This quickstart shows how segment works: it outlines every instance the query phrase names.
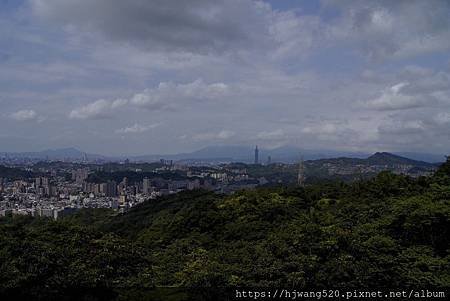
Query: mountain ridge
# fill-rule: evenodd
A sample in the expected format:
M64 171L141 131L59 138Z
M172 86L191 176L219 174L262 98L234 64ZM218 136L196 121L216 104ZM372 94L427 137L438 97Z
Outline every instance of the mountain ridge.
M68 159L76 159L80 160L86 157L90 160L118 161L128 159L132 161L153 162L162 159L185 162L198 161L223 162L237 162L252 163L254 159L254 147L241 145L217 145L215 146L208 146L192 152L165 155L159 154L141 155L127 156L123 155L115 156L87 153L73 147L50 149L32 152L4 152L5 156L25 158L59 160ZM372 154L361 152L303 149L293 146L287 145L271 149L260 148L259 153L260 163L266 163L270 155L272 162L292 163L298 161L302 156L304 160L334 159L339 158L362 159L368 159L375 164L378 161L382 161L388 157L393 161L397 161L401 164L407 164L406 159L419 162L436 163L445 161L444 155L422 153L402 152L377 152Z

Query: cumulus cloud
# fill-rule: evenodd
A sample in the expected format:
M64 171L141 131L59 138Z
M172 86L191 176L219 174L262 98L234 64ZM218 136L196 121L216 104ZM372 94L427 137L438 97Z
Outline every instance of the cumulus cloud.
M448 1L432 0L395 1L377 0L372 1L332 0L323 1L324 13L331 7L336 16L330 20L329 16L304 14L291 10L286 11L273 9L267 2L248 0L193 0L189 1L163 0L140 1L100 0L95 1L83 0L30 0L34 13L44 19L54 21L65 26L69 33L78 37L95 35L94 41L100 39L113 42L118 46L128 45L151 52L184 54L219 55L229 52L237 54L247 53L251 59L261 54L277 60L296 59L313 54L315 50L327 47L349 45L370 59L383 60L392 57L410 57L419 54L450 50L450 22L448 16L450 5Z
M338 133L342 128L342 124L338 123L326 122L324 123L319 124L312 126L307 126L302 129L302 132L306 134L321 135L333 135Z
M372 59L376 60L385 59L389 57L409 57L420 54L438 51L445 51L450 49L450 20L449 16L450 2L438 0L423 1L419 0L405 1L396 1L376 0L372 1L328 0L327 5L336 8L341 12L341 16L336 22L332 30L332 37L339 41L344 40L348 42L353 41L363 54Z
M383 124L378 128L379 132L383 134L396 135L416 134L425 130L426 129L426 125L423 121L419 120L391 120L387 123Z
M268 131L263 131L259 133L258 133L256 137L259 139L266 140L271 140L280 139L285 137L285 132L281 129L276 129L278 130Z
M177 84L170 82L162 82L156 88L146 89L143 92L137 93L128 99L123 98L114 100L106 100L102 99L73 110L70 112L69 117L73 119L102 119L111 117L114 110L126 106L144 108L152 111L169 110L175 110L179 106L185 105L190 102L194 102L211 100L215 100L227 95L229 88L225 83L218 83L206 84L203 80L199 79L188 84Z
M323 0L316 8L297 0L291 10L279 1L227 0L155 0L141 1L97 0L27 0L31 5L20 6L20 17L6 14L1 21L0 48L12 55L5 61L0 60L0 85L9 87L0 91L0 102L5 112L14 112L17 106L45 111L53 117L39 126L47 129L35 132L43 141L63 145L65 141L48 139L60 128L71 128L70 143L77 142L80 147L96 148L98 152L129 151L114 132L126 139L133 133L146 132L149 124L134 121L156 117L171 126L151 130L158 142L134 138L137 148L155 152L192 150L208 144L247 143L266 145L300 143L306 147L384 147L413 141L424 148L446 142L445 150L450 146L448 139L423 139L426 133L445 133L450 105L449 38L450 24L448 0L402 1L375 0L371 1ZM16 122L17 133L36 123ZM102 119L96 126L94 136L91 122L72 121ZM415 140L400 140L404 136L415 136ZM0 133L7 128L8 124L0 124ZM25 14L29 22L20 22ZM8 113L5 123L13 119ZM183 139L172 139L186 133Z
M219 140L227 140L235 136L235 132L228 130L222 130L218 132L213 132L199 133L192 136L193 139L197 141Z
M388 148L411 149L432 152L438 150L447 153L449 137L450 115L445 112L441 112L429 115L422 114L422 116L415 114L399 114L391 115L384 120L378 127L379 138L377 141L378 144Z
M69 117L72 119L104 119L110 117L110 112L112 108L112 102L102 99L101 99L94 102L73 110L70 112Z
M329 26L319 16L299 15L292 11L282 11L274 9L267 2L251 0L193 0L189 1L163 0L140 1L100 0L95 1L83 0L30 0L35 14L41 18L65 25L66 30L77 39L99 37L103 40L115 43L119 46L130 45L136 48L154 53L198 54L203 56L228 54L239 55L247 54L250 59L260 55L270 59L281 60L289 58L305 57L313 49L329 38Z
M434 103L436 101L431 96L421 93L417 95L411 94L407 94L404 89L411 85L407 82L401 82L384 90L380 96L374 99L370 100L365 103L365 106L370 109L378 110L383 111L408 109L421 107L428 106Z
M166 51L182 53L222 53L226 51L248 51L257 52L263 50L278 58L282 58L302 55L324 45L332 45L351 44L367 57L378 60L394 56L399 57L408 57L420 54L450 49L450 20L448 13L450 6L449 2L444 0L429 0L396 1L376 0L372 1L334 0L323 1L323 8L332 8L337 15L331 22L324 16L301 14L296 11L280 11L261 1L243 0L193 0L189 1L163 0L141 1L99 0L95 1L83 0L30 0L35 14L47 20L52 20L65 25L72 34L100 34L104 39L153 51Z
M199 79L190 83L184 84L177 84L170 82L166 82L160 83L158 87L153 89L147 89L140 93L134 95L129 101L130 104L146 108L152 110L174 108L177 103L193 101L215 100L226 95L230 89L225 83L218 83L206 84L203 80Z
M302 128L300 132L306 137L310 139L312 138L319 141L330 143L337 146L348 145L352 145L352 147L361 147L361 145L373 140L375 136L372 130L368 126L371 122L371 120L352 119L324 119L313 122Z
M39 119L37 113L33 110L25 109L27 110L20 110L11 114L10 116L15 120L20 121L24 121L37 120Z
M117 134L130 134L141 133L146 132L159 126L160 126L160 123L158 123L147 125L141 125L137 123L134 124L134 125L122 128L115 131Z
M221 53L229 49L241 49L251 47L265 29L264 19L261 15L267 6L250 0L220 0L216 1L202 0L183 1L171 0L155 0L149 1L131 0L127 1L115 0L69 0L65 1L53 0L31 0L32 8L38 16L56 21L92 33L98 33L107 39L121 43L129 43L147 49L168 51L201 53L216 52Z
M441 112L434 116L434 120L437 124L442 125L450 124L450 113L445 112Z

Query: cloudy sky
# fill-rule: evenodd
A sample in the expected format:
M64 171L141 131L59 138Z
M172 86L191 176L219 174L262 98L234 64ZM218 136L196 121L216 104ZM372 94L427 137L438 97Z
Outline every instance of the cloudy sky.
M233 0L0 0L0 151L29 151L63 147L77 147L84 151L111 155L128 154L174 153L194 150L208 145L259 145L263 147L294 145L305 148L362 151L417 151L448 154L450 147L450 2L429 0L367 1L326 0L322 1L279 0L267 1Z

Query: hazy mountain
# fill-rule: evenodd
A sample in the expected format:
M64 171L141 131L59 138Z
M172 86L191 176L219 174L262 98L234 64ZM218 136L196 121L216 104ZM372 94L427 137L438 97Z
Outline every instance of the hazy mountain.
M278 148L266 150L262 150L261 153L264 156L260 159L266 159L269 154L274 162L280 161L283 162L294 162L298 161L302 156L304 160L311 160L327 158L345 157L362 158L366 158L369 154L365 153L355 152L346 152L330 150L310 149L302 149L297 147L291 146L283 146Z
M406 152L394 152L394 154L404 157L420 161L423 161L433 163L441 163L446 161L446 156L442 154L432 154L426 153Z
M378 152L371 155L366 158L346 157L328 158L323 159L311 160L309 162L315 165L328 163L342 165L342 166L347 165L385 165L389 166L400 165L411 165L417 167L431 167L435 165L432 163L410 159L405 157L386 152Z
M161 158L172 160L177 160L190 161L194 160L216 161L220 162L229 161L250 163L254 162L254 152L255 146L249 146L235 145L233 146L209 146L190 153L184 153L173 155L158 155L140 156L129 158L133 160L157 160ZM292 146L284 146L272 149L259 148L259 160L261 163L265 163L270 155L272 162L295 162L299 160L301 156L306 160L325 158L332 158L342 156L346 156L360 158L365 158L370 154L351 152L343 152L327 150L307 150Z
M178 161L194 162L198 161L213 162L237 162L252 163L254 160L254 150L255 146L231 145L221 145L217 146L208 146L193 152L168 155L163 154L159 154L135 156L105 156L97 154L87 154L75 148L50 149L37 152L16 152L18 153L7 152L8 156L25 158L57 160L70 159L81 160L86 155L89 160L93 160L100 159L108 161L116 161L123 160L127 158L133 161L153 162L162 159ZM269 155L272 162L279 162L290 163L298 161L302 156L304 160L312 160L343 157L364 159L370 156L368 153L313 149L304 149L297 147L289 145L271 149L259 148L259 162L266 163ZM390 153L390 155L404 157L418 161L422 161L432 163L445 161L445 156L435 154L404 152ZM377 158L382 159L380 154L388 154L386 153L377 153L373 160ZM0 153L1 155L6 153Z
M407 158L390 153L386 152L377 152L371 156L366 159L366 162L371 165L390 165L399 164L404 165L425 166L429 166L433 164L427 162L415 160Z
M29 158L36 159L62 160L63 159L82 159L86 156L90 159L107 158L101 155L95 154L87 154L75 148L62 148L60 149L49 149L41 151L36 152L32 152L4 153L11 157Z

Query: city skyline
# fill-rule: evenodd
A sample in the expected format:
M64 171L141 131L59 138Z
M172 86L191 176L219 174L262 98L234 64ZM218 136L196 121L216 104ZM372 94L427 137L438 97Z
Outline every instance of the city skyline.
M263 148L275 148L286 144L306 148L373 153L377 151L407 151L446 154L449 148L450 104L450 4L446 1L260 1L242 0L212 1L198 0L181 3L177 1L112 1L0 0L0 7L0 152L19 152L68 147L76 147L86 152L110 155L169 154L193 151L209 145L257 145Z

